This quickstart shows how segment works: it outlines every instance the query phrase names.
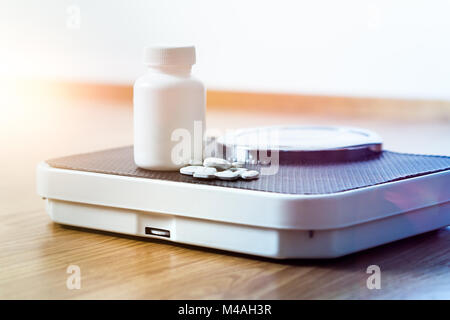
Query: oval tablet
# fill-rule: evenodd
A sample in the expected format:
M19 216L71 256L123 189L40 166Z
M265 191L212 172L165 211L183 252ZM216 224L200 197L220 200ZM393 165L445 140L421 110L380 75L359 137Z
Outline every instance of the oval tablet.
M203 166L208 167L212 167L218 169L225 170L231 167L231 163L225 159L219 158L209 157L211 158L206 158L203 163Z
M240 177L245 180L249 180L256 179L259 177L259 172L255 170L248 170L246 171L240 172Z
M188 166L186 167L180 168L180 173L186 175L191 175L191 176L199 169L204 168L201 166Z
M240 173L239 171L225 170L224 171L218 172L214 175L218 178L222 180L236 180L240 177Z
M209 179L214 179L217 171L215 168L209 167L201 167L195 171L193 175L194 178Z

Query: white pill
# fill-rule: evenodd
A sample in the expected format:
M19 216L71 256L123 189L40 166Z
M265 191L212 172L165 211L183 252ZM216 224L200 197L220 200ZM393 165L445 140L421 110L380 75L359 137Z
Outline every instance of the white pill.
M199 169L194 172L193 176L194 178L209 179L214 179L217 171L215 168L209 167L200 167Z
M189 162L190 165L193 166L201 166L203 165L203 161L198 159L191 159Z
M240 172L240 177L245 180L249 180L256 179L259 177L259 172L255 170L248 170L246 171Z
M231 167L231 163L225 159L219 158L209 157L211 158L206 158L203 163L203 166L207 167L211 167L222 170L225 170Z
M218 178L222 180L235 180L239 178L240 177L240 173L239 171L225 170L224 171L218 172L214 175Z
M188 167L184 167L179 170L181 174L187 175L191 175L191 176L198 170L204 167L200 166L186 166Z
M242 168L245 164L245 163L241 161L237 161L232 163L232 167L237 168Z

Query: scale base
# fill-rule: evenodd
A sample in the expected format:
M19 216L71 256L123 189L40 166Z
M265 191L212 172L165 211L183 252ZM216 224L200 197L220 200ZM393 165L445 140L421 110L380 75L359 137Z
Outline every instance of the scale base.
M450 203L442 204L416 210L374 221L343 228L327 230L284 230L258 227L218 222L208 220L188 218L179 216L85 204L47 199L46 204L47 211L54 222L62 224L149 238L155 238L170 241L278 259L299 258L335 258L419 234L438 229L450 224ZM153 230L168 231L161 234L153 234Z

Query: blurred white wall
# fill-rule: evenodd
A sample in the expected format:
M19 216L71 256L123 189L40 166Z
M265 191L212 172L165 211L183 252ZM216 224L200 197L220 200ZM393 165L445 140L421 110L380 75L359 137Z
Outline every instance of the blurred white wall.
M130 84L145 69L141 62L141 52L145 45L159 43L194 43L198 50L198 62L194 72L207 83L209 88L315 94L450 99L450 1L446 0L338 0L266 1L136 0L132 1L54 0L27 1L23 0L0 0L0 73L4 76L30 76L81 81Z

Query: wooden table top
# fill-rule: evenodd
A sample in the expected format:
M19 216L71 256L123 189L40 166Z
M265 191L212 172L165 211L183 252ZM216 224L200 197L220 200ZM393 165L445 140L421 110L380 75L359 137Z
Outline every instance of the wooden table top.
M35 194L35 166L39 161L54 157L132 144L132 109L125 103L40 101L38 109L35 101L9 101L15 105L8 116L0 119L0 141L2 149L0 191L0 298L5 299L85 299L290 299L421 299L450 299L450 227L389 244L338 259L326 260L296 260L278 261L214 250L62 226L52 222L44 210L44 202ZM303 117L298 115L249 114L217 111L208 112L208 127L226 128L273 124L301 123L340 124L360 126L375 130L385 137L387 149L400 151L450 155L450 127L447 122L425 123L391 121L380 119L335 119ZM374 264L381 267L381 290L368 290L366 284L368 266ZM81 271L81 289L69 290L66 286L68 265L78 265Z

